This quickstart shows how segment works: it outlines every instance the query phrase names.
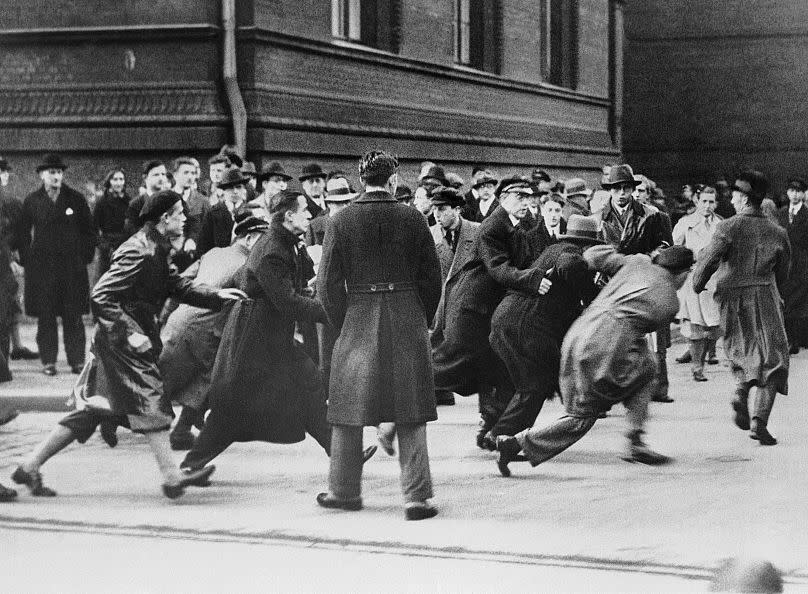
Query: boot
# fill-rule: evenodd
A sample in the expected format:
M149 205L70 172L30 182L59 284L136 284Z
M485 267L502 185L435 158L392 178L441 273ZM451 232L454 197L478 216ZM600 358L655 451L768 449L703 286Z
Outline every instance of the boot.
M692 364L692 372L694 381L701 382L707 381L707 378L703 374L705 351L705 341L701 339L699 340L690 340L690 348Z
M691 350L687 350L681 354L679 357L676 357L675 361L680 364L684 364L689 363L692 361L692 355L690 351Z
M777 441L769 432L767 428L768 421L774 402L776 395L776 390L771 384L757 387L755 400L754 413L750 428L750 438L757 440L762 445L770 446L777 444Z
M660 465L668 463L673 460L669 457L656 452L649 448L642 439L643 431L636 430L630 432L626 435L629 440L627 455L623 457L624 461L635 462L650 465Z

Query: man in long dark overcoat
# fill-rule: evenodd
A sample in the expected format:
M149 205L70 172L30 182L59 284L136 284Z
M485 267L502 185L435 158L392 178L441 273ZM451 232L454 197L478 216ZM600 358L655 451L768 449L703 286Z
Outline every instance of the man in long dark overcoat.
M318 290L332 325L340 331L333 353L329 397L328 421L333 425L331 467L328 493L321 493L316 500L324 507L355 510L361 509L361 444L363 426L395 422L398 436L406 518L413 521L432 517L438 512L426 502L433 496L426 438L426 422L437 419L432 364L428 333L441 293L441 273L432 238L422 213L395 201L398 160L384 152L366 153L360 164L360 174L366 191L349 207L334 217L326 232L318 278Z
M808 185L803 179L793 179L789 181L787 192L789 203L777 212L777 221L787 232L791 248L791 259L788 279L783 286L784 314L786 331L791 354L796 354L799 350L808 316L808 207L805 206L804 201Z
M80 373L85 359L85 334L82 315L89 312L89 283L87 266L93 259L97 237L89 206L81 194L63 183L63 174L66 166L58 155L48 154L37 168L44 185L24 199L18 239L22 264L25 269L25 306L27 315L38 318L37 339L44 374L55 375L58 350L57 316L62 318L63 339L68 363L74 373Z

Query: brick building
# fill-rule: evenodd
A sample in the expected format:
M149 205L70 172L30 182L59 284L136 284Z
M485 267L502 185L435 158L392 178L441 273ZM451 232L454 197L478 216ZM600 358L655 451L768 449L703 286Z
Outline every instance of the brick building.
M85 180L101 180L106 169L122 163L137 183L140 164L148 157L170 158L187 153L204 160L226 142L236 142L258 165L277 158L294 174L310 159L353 172L358 155L371 148L385 147L403 158L405 178L412 182L419 160L436 160L468 178L472 162L488 161L501 171L528 171L539 164L555 175L582 174L594 182L603 163L619 160L622 70L622 0L168 0L48 2L5 0L0 15L0 128L0 153L14 163L18 184L30 190L37 182L32 169L44 150L60 151L69 162L68 182L80 188Z
M740 168L747 165L758 167L770 176L775 194L781 193L789 175L808 175L808 100L808 3L803 0L752 2L741 0L645 0L625 5L625 71L624 150L627 160L662 184L667 192L677 192L685 181L712 182L722 175L731 176Z

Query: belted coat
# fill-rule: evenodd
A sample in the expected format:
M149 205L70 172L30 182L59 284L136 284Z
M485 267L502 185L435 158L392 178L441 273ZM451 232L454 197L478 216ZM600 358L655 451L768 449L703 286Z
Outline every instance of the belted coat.
M326 232L318 277L318 291L331 323L339 332L333 353L329 393L328 419L330 423L355 426L374 425L384 421L407 423L421 423L437 419L431 353L427 329L432 322L441 294L441 273L433 239L423 216L417 210L399 203L387 191L363 192L351 206L334 216ZM378 286L382 290L370 291L370 285Z
M25 269L25 309L29 316L37 317L46 311L54 310L57 315L69 314L78 315L89 312L89 284L87 265L93 260L97 238L96 231L86 199L77 191L63 184L55 202L51 199L43 187L28 195L24 200L17 241L21 257L21 262Z

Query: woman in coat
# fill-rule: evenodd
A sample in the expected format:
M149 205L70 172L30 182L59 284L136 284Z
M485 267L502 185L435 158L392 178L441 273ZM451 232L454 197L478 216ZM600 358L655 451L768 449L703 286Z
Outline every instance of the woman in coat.
M103 194L96 204L93 211L93 221L99 234L98 253L98 259L96 267L96 278L100 278L109 268L112 254L130 235L124 229L130 198L125 189L126 178L123 169L113 169L107 175L103 184Z
M319 494L316 501L324 507L354 510L361 509L361 451L362 427L387 422L396 423L399 444L406 518L414 521L431 517L438 512L426 502L433 495L426 441L426 422L437 419L431 353L428 332L441 295L441 272L432 237L421 213L395 201L398 160L384 152L370 152L360 161L360 175L366 191L348 208L333 217L325 237L318 278L318 290L333 327L340 332L333 353L329 396L328 419L333 425L332 452L329 492Z
M513 437L500 435L496 440L500 456L498 466L503 476L510 476L509 463L517 459L521 449L534 467L564 451L589 431L601 414L622 401L627 409L629 447L625 460L653 465L667 463L670 459L649 449L642 439L648 406L654 392L657 369L656 356L650 351L645 334L672 321L679 307L676 291L682 286L693 261L692 251L679 245L662 250L653 260L644 254L626 256L618 253L613 246L594 246L583 254L589 266L612 277L594 301L574 323L565 337L561 351L560 390L567 414L547 427L526 429Z
M498 435L513 435L532 426L546 399L551 398L558 388L561 343L570 326L596 294L592 273L582 255L583 250L588 246L603 242L597 238L597 223L593 219L573 214L567 225L566 234L559 236L560 243L554 243L545 248L529 268L540 270L553 283L550 291L542 296L510 289L492 316L490 340L491 346L507 368L516 391L506 409L491 429L488 437L494 444Z
M27 485L34 496L55 496L56 492L44 486L39 469L47 460L74 441L85 443L101 422L114 422L146 437L164 476L163 493L170 498L180 497L186 486L205 483L215 468L211 467L184 476L175 468L170 449L168 432L173 416L170 402L164 397L162 379L157 364L161 346L157 317L167 297L173 295L181 301L202 307L219 308L223 301L240 298L244 294L234 289L213 289L179 276L169 263L172 239L181 236L185 219L180 196L169 189L148 197L141 212L143 227L117 250L110 268L93 288L92 309L96 323L92 352L95 357L85 368L75 391L80 392L76 410L64 417L53 431L11 475L15 483Z
M769 432L767 427L776 394L788 394L789 348L785 330L781 291L788 278L791 249L786 232L783 228L767 219L760 210L768 187L767 179L759 171L744 171L733 186L732 203L738 214L719 225L712 240L701 254L693 275L693 288L698 293L704 290L709 280L716 271L716 298L719 302L725 354L730 360L737 384L733 404L735 425L744 430L751 430L750 437L765 445L774 445L778 442ZM752 420L749 415L748 393L755 384L757 389Z

